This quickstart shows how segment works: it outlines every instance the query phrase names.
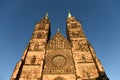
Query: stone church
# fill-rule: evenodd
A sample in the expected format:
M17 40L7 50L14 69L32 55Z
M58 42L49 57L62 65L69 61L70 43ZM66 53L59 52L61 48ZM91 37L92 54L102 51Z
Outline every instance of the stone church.
M11 77L10 80L109 80L106 75L102 65L95 53L93 48L87 39L82 28L82 26L80 22L74 17L72 16L70 12L68 12L68 16L66 20L66 27L67 39L61 34L59 30L58 30L54 36L50 39L50 34L51 30L50 27L50 21L48 17L48 12L45 16L45 17L38 22L36 23L35 28L33 32L32 36L21 58L16 65L13 72Z

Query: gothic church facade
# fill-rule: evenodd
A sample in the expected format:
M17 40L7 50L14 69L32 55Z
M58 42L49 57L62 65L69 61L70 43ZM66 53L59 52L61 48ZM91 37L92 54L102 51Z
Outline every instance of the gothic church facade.
M109 80L106 75L102 65L98 58L97 57L92 46L91 45L88 41L84 33L80 22L74 17L69 13L68 12L68 17L66 21L66 25L67 39L61 34L59 30L57 32L53 37L53 38L50 39L50 21L48 17L48 14L36 24L31 38L28 45L27 46L20 61L17 63L13 72L10 80Z

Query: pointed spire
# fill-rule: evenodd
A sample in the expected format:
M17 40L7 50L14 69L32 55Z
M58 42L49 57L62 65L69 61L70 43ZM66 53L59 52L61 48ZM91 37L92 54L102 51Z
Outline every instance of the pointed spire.
M59 27L57 31L59 32L59 30L60 32Z
M72 16L69 10L68 11L68 18L72 17Z
M48 11L45 16L45 19L48 19Z

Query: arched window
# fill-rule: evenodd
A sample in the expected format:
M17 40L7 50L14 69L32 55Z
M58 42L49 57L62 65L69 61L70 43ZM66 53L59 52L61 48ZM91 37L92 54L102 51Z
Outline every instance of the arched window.
M84 55L82 55L82 60L86 60L86 56Z
M39 50L39 44L40 43L36 42L34 48L34 50Z
M73 23L71 24L72 28L77 28L77 23Z
M40 30L44 30L45 28L45 24L40 24L39 29Z
M37 36L37 38L42 38L42 34L40 33L38 33Z
M36 56L34 54L31 59L31 62L29 63L34 64L36 60Z

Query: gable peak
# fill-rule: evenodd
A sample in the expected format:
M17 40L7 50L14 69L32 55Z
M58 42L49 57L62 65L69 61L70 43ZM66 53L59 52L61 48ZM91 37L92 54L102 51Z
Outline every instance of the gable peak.
M68 40L64 38L64 37L61 33L60 31L57 31L55 35L54 35L52 39L51 38L47 45L47 47L46 45L47 49L51 49L49 50L56 49L70 49L71 47L71 45Z

